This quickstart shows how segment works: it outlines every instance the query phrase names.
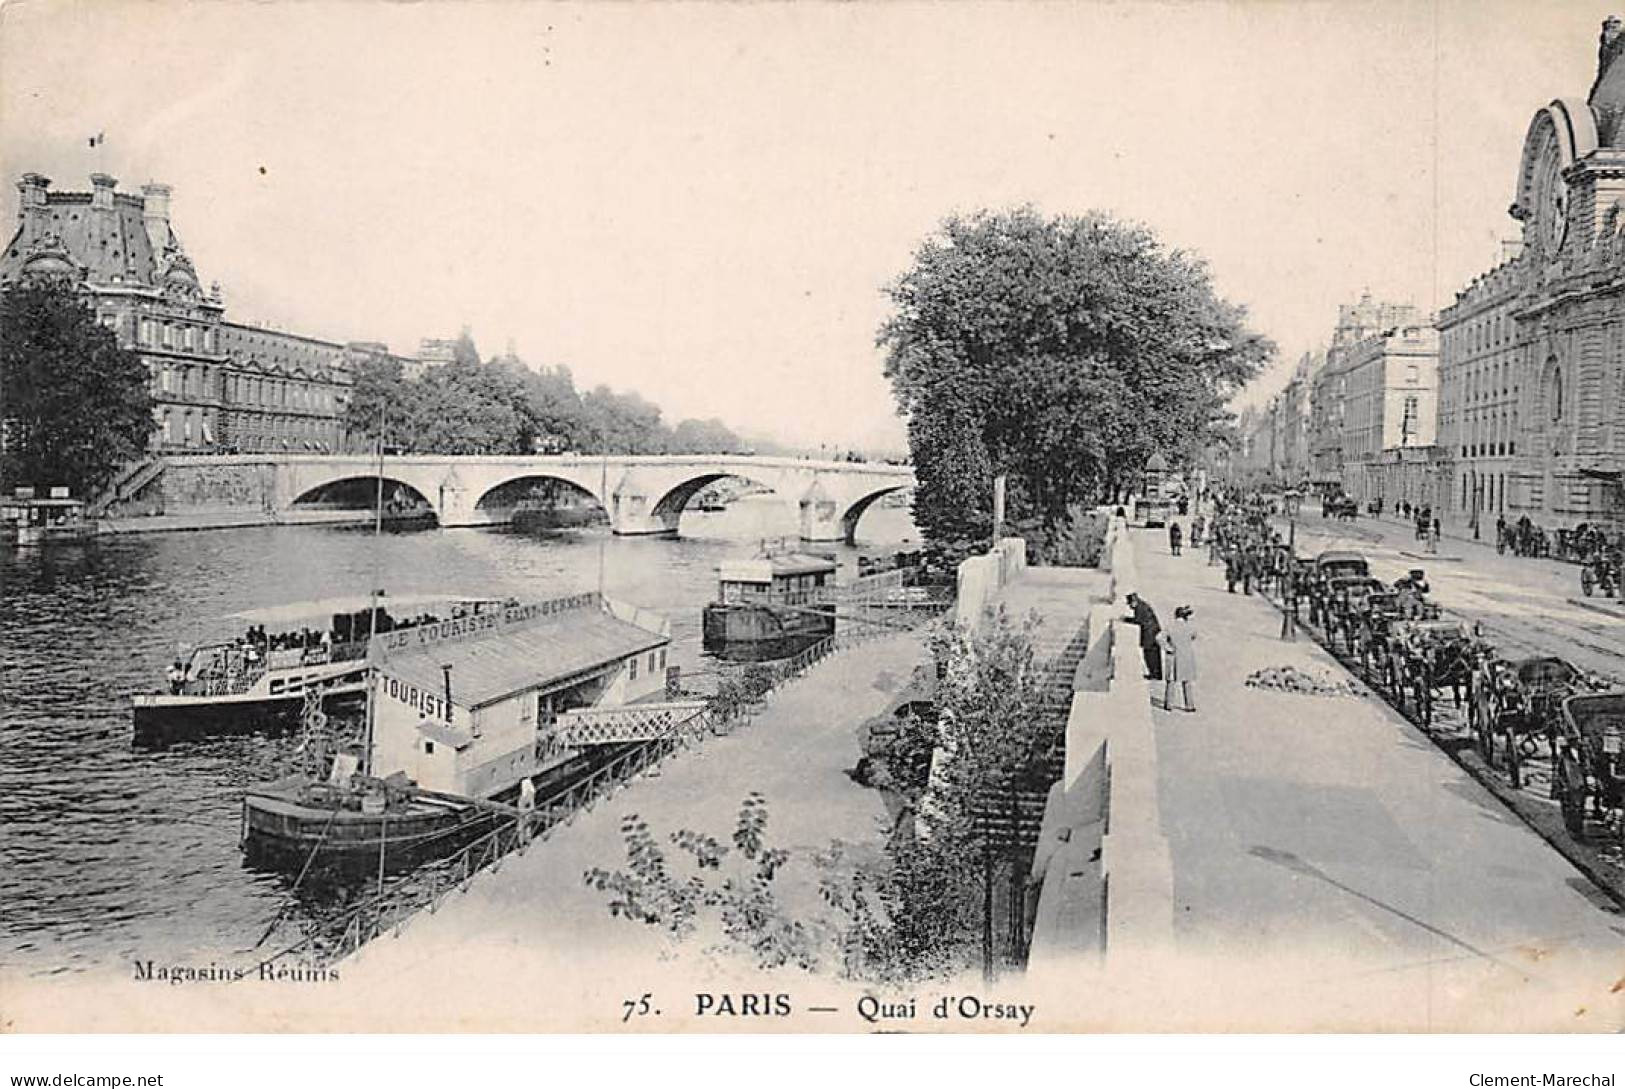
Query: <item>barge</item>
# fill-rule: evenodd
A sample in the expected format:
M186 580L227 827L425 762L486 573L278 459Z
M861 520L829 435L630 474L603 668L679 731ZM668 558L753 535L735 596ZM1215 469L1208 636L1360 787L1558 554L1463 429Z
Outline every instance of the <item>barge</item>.
M795 652L798 643L804 645L834 634L837 619L832 595L837 564L832 557L800 552L765 552L753 559L726 561L719 566L718 599L705 607L702 616L703 640L706 651L723 656L761 657Z

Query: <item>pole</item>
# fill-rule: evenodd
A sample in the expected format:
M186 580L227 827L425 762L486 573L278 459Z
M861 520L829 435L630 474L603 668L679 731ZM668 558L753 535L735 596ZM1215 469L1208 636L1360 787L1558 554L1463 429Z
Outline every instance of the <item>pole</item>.
M379 408L378 429L376 442L377 480L375 507L375 530L373 546L373 561L368 616L368 652L370 657L372 639L376 636L380 571L380 550L384 481L384 446L385 408L381 401ZM369 671L363 762L363 772L369 776L373 775L373 759L376 692L376 672Z
M992 546L997 547L1002 539L1005 518L1006 496L1006 474L1000 473L994 477L993 486L993 531Z
M601 601L603 597L605 586L605 558L606 538L601 536L598 553L598 567L597 590ZM607 491L607 450L602 454L601 463L601 479L600 494L608 505L610 501ZM606 535L613 532L613 515L610 515L610 523ZM608 509L606 504L606 514Z

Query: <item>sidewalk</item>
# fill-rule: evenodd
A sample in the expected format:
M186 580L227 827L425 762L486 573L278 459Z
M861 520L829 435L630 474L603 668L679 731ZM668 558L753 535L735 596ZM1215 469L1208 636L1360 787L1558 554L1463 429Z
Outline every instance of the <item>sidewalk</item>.
M788 918L811 919L823 913L807 857L840 839L860 854L879 851L886 814L880 793L854 784L846 773L859 759L856 727L901 691L926 655L923 632L906 632L843 650L777 692L753 722L670 758L654 775L637 780L517 857L511 857L431 915L418 915L398 938L378 938L342 965L347 993L411 994L411 1003L370 1016L362 1006L349 1017L359 1030L454 1031L465 1016L484 1032L619 1026L623 999L654 991L666 1005L659 1019L638 1027L672 1028L695 1013L693 996L717 968L693 940L673 953L660 929L610 915L609 895L586 887L582 876L588 868L626 869L627 861L619 824L630 813L644 819L670 861L681 856L667 836L685 828L728 842L743 798L755 790L768 800L768 844L790 850L797 860L774 883ZM751 975L757 989L774 990L766 975ZM795 972L800 1002L808 978ZM747 1027L729 1020L718 1027Z
M1164 533L1135 535L1146 599L1166 618L1178 604L1191 603L1199 634L1198 714L1154 710L1162 824L1173 858L1177 976L1201 982L1187 992L1189 1008L1243 1026L1413 1030L1616 1029L1625 1021L1613 984L1625 967L1625 928L1583 876L1374 696L1319 697L1244 686L1250 672L1280 665L1346 677L1304 633L1290 644L1279 640L1280 614L1262 598L1226 593L1220 568L1208 566L1203 552L1170 557ZM1148 695L1160 703L1162 686L1147 684Z

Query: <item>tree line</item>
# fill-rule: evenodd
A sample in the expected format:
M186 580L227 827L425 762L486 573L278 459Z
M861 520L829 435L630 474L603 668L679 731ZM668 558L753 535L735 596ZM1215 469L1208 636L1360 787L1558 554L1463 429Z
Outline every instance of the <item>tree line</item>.
M746 442L719 419L685 419L668 426L659 407L634 392L616 392L605 384L580 392L567 365L532 367L511 352L483 361L466 329L454 344L453 359L410 378L396 359L372 359L357 368L345 422L353 442L373 445L382 426L385 446L409 452L454 454L585 453L650 454L665 453L743 453Z

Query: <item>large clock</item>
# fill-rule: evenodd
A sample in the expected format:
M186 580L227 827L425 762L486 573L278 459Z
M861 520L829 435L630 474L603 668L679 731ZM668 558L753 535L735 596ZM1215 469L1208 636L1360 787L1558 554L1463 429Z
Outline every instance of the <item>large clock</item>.
M1563 178L1555 131L1549 125L1539 150L1539 158L1532 191L1533 241L1547 257L1555 256L1563 242L1567 227L1568 196L1567 185Z

